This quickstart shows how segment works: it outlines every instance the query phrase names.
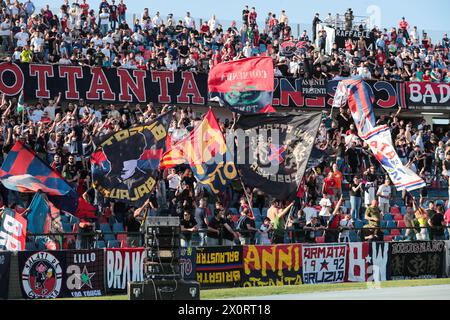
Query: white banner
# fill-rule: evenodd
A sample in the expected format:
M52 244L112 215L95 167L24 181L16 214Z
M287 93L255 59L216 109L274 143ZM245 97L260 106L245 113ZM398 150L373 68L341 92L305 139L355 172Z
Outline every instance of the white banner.
M410 191L422 188L426 185L423 179L422 179L410 169L403 165L393 145L389 127L385 126L378 126L364 136L360 136L370 147L374 155L389 175L394 185L398 191L405 190Z
M303 270L303 284L324 283L331 283L344 282L344 279L346 271L346 261L347 245L334 245L330 244L330 245L311 246L303 245L302 248Z

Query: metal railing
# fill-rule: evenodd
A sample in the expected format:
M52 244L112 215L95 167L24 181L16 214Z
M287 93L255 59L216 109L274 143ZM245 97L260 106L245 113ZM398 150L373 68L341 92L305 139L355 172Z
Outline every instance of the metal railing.
M434 240L430 237L427 239L414 239L417 234L424 234L421 230L427 230L426 234L430 235L432 229L437 229L444 230L444 236L448 241L450 229L450 225L439 227L428 226L422 227L417 226L413 227L384 227L366 226L359 228L354 227L345 229L339 228L331 228L327 227L320 230L304 230L304 228L287 228L283 230L285 240L281 243L312 243L305 238L306 233L311 232L315 233L314 239L318 237L326 237L326 233L333 234L337 240L339 233L345 230L356 234L350 238L355 238L358 240L350 242L363 242L361 233L368 235L378 233L380 237L378 241L384 241L384 231L400 230L400 235L389 235L393 237L398 236L405 236L401 234L401 230L414 230L410 235L410 241L419 240ZM98 231L86 232L48 233L47 234L41 233L27 234L28 239L27 243L35 243L42 238L48 238L54 241L67 242L70 240L74 240L72 244L68 246L61 246L58 250L71 249L77 249L108 248L108 241L119 241L120 246L122 243L115 238L116 235L121 234L125 235L127 239L135 240L140 239L139 244L125 247L143 247L145 232L129 232L125 231L115 232L102 232ZM234 244L239 245L238 241L248 238L252 239L248 244L260 244L257 240L259 231L245 230L235 230L240 236L241 240L235 239ZM193 246L199 246L199 236L203 234L206 236L208 229L200 229L189 233L191 237L194 241L192 242ZM226 240L224 229L222 229L217 236L217 245L228 244L223 241ZM99 241L104 241L105 247L96 247L95 244ZM113 235L115 240L108 240L104 235ZM34 247L29 249L43 249ZM182 232L181 235L188 233ZM446 228L449 231L445 232ZM202 244L207 245L207 243Z

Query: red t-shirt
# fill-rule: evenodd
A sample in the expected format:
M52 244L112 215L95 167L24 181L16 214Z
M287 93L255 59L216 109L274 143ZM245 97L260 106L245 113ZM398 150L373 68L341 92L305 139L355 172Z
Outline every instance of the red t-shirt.
M426 74L424 74L422 79L423 79L424 82L431 82L431 76Z
M383 66L386 60L386 57L384 53L380 53L382 54L377 54L376 57L377 64L380 66Z
M336 187L336 183L334 178L330 178L328 177L324 179L324 193L325 193L329 195L333 195L334 193L333 187L334 188Z

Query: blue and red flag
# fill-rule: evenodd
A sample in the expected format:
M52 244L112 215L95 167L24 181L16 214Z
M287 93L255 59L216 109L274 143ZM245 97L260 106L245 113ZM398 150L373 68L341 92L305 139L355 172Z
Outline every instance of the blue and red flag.
M78 202L78 195L59 173L42 160L28 147L20 141L17 141L8 154L2 165L0 172L0 180L5 187L12 190L24 193L31 193L41 191L47 194L49 198L58 209L66 211L72 214L75 214Z
M376 126L376 121L373 109L374 98L371 91L364 87L364 81L360 78L350 78L352 79L341 80L338 84L334 98L333 107L343 107L347 102L357 129L360 136L364 136Z
M57 171L53 169L36 155L33 151L20 141L17 141L8 154L2 165L0 172L0 179L6 188L17 191L26 193L33 192L42 191L49 195L56 196L62 196L67 194L73 189Z
M274 74L272 57L252 57L244 59L217 64L210 71L208 77L208 89L211 101L217 101L222 105L224 105L232 111L243 114L253 114L258 112L272 103L274 87Z

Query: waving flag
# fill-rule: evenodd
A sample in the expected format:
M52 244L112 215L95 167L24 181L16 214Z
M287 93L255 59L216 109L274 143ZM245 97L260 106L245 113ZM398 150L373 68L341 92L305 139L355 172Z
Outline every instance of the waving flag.
M375 126L376 122L372 104L374 100L370 90L365 87L365 82L358 78L341 80L337 88L333 103L333 107L343 107L347 102L358 131L358 135L368 144L375 157L386 171L398 191L405 190L410 191L425 187L425 182L418 175L408 168L403 165L393 145L389 126Z
M274 74L272 57L252 57L250 58L217 64L210 71L208 77L208 88L211 101L218 101L221 105L225 105L231 110L238 113L256 113L268 105L272 103L274 87Z
M237 177L237 172L233 161L229 153L225 140L212 110L210 109L200 124L185 138L176 143L174 146L163 155L160 164L161 169L173 167L180 164L188 163L190 166L198 182L213 194L217 194L223 190L229 181Z
M44 233L46 220L49 212L50 212L50 208L47 202L44 198L40 193L36 193L31 202L29 206L30 211L27 216L28 226L27 231L31 233Z
M6 157L0 170L0 179L4 186L9 189L25 193L34 192L41 190L49 195L58 196L66 195L72 190L71 186L62 178L60 174L53 169L37 156L33 151L20 141L17 141Z
M155 185L161 156L166 148L166 143L167 131L172 118L172 112L167 112L145 125L138 126L112 133L95 142L98 147L91 157L91 162L93 177L93 184L102 193L105 198L118 200L140 206L147 200Z
M237 147L238 151L237 166L246 185L257 188L278 199L293 199L296 195L299 186L307 166L321 120L321 113L317 112L301 113L272 113L248 115L241 116L236 125L237 130L242 130L241 135L244 139L238 137Z
M360 135L365 135L375 127L376 121L372 105L374 98L370 91L365 86L365 82L359 78L350 78L352 79L341 80L337 87L333 103L333 107L343 107L347 102L357 129Z

